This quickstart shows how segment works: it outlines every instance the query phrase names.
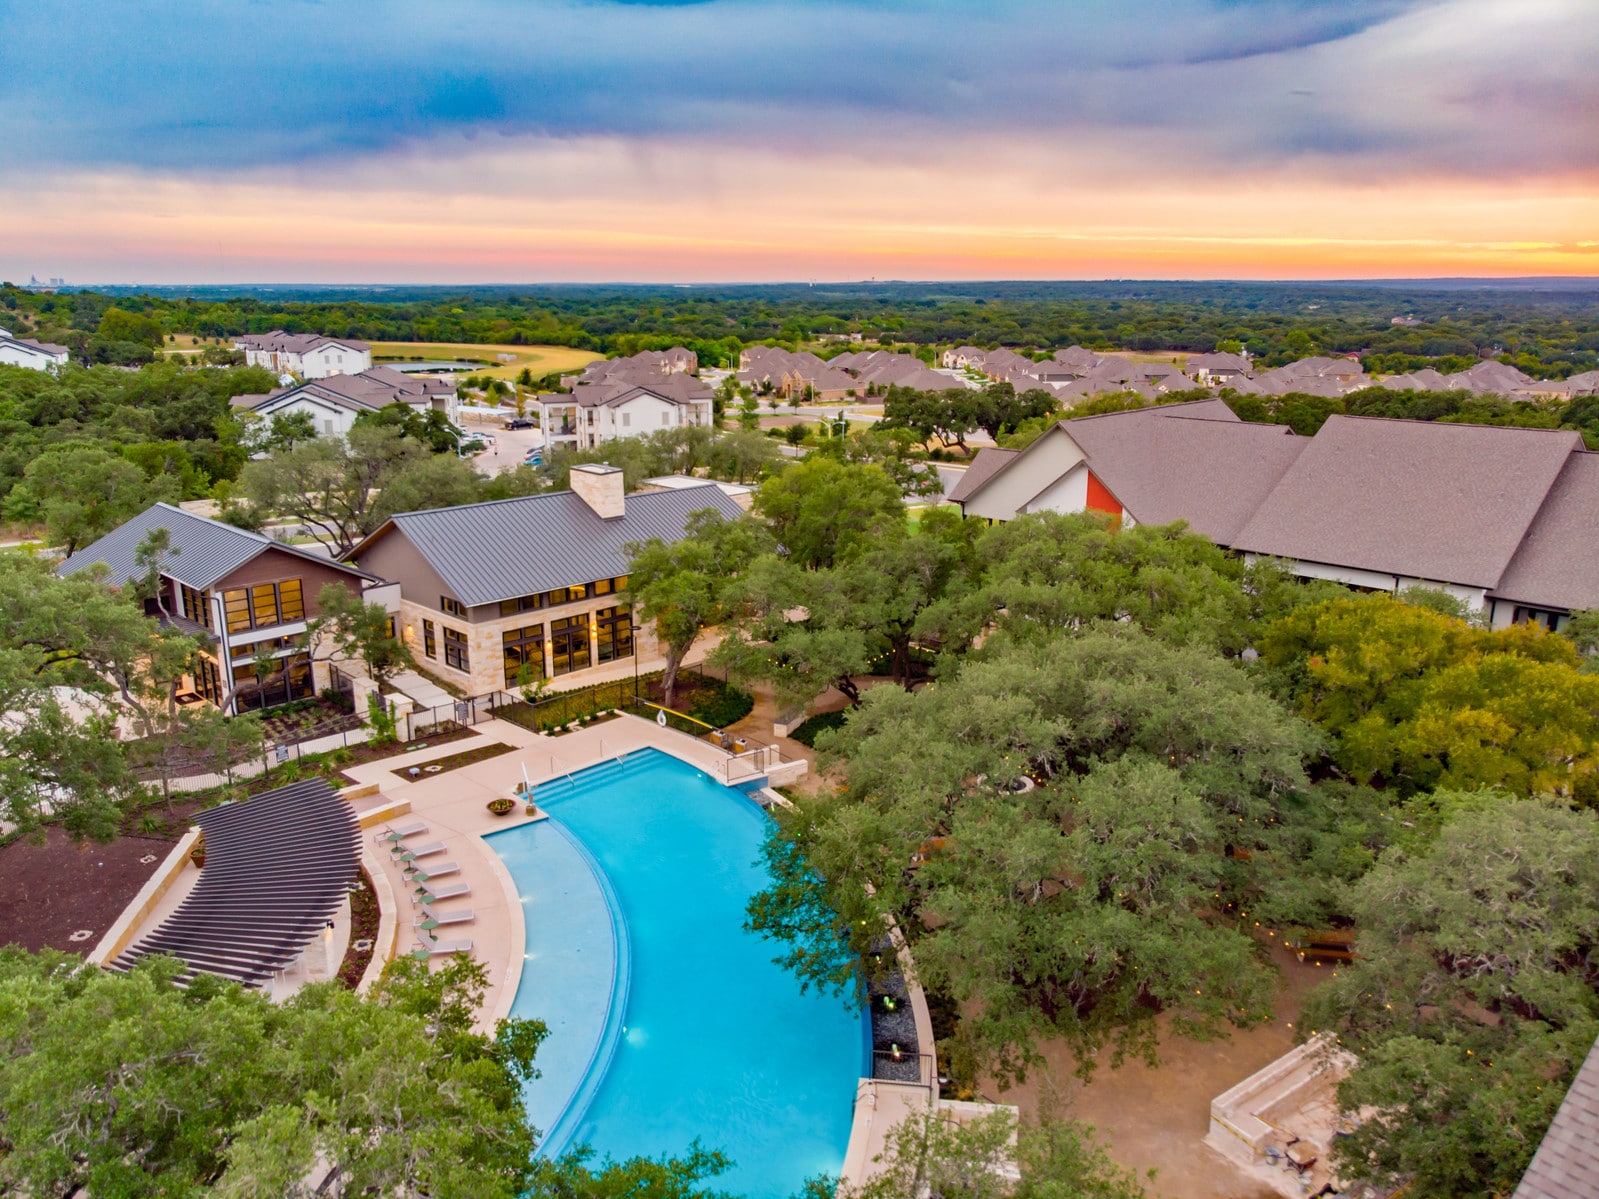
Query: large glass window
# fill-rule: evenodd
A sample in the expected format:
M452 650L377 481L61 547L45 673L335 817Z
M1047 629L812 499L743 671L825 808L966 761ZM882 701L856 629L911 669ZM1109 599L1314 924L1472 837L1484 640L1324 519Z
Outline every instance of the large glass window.
M311 697L314 692L311 663L307 654L300 653L276 660L272 673L258 679L254 662L235 663L232 669L238 690L234 699L238 711L249 711L275 707L299 699Z
M212 627L212 621L209 592L198 591L185 585L180 585L181 612L184 617L208 629Z
M423 629L424 652L427 657L437 659L436 631L434 621L424 619L422 623Z
M586 617L578 616L560 618L552 622L550 629L553 657L553 673L558 677L590 666L590 652L589 631Z
M247 589L231 589L223 593L225 615L228 631L235 632L303 620L305 616L302 585L298 578L275 583L259 584Z
M224 607L228 632L246 630L252 627L249 603L249 593L243 589L224 591Z
M224 692L217 663L207 655L201 654L195 658L193 677L195 691L213 703L220 703Z
M514 616L526 611L532 611L542 609L545 605L545 594L539 593L501 601L499 605L500 616Z
M285 624L305 619L305 613L301 579L290 579L277 584L280 603L280 618Z
M633 656L633 642L630 610L622 607L612 607L599 610L596 614L596 660L601 663Z
M503 633L505 686L510 687L518 685L524 664L528 667L531 679L536 680L545 678L544 645L544 625L534 625L517 629L507 630Z
M467 636L462 632L447 626L443 626L444 660L447 665L463 672L470 670Z
M445 614L464 619L466 614L463 605L458 601L449 597L441 597L440 608Z

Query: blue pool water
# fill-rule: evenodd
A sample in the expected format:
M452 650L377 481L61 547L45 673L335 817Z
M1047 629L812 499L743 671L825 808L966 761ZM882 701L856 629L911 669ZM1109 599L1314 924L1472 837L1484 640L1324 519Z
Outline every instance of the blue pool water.
M715 1186L754 1199L791 1196L808 1176L839 1171L847 1144L856 1085L863 1069L864 1033L861 1014L829 995L801 994L795 977L773 963L774 945L742 930L746 901L767 882L758 855L767 817L747 797L667 754L645 750L537 791L551 819L490 837L518 885L526 916L528 956L511 1014L545 1019L552 1030L537 1059L543 1076L525 1089L530 1119L543 1133L546 1154L586 1141L602 1158L684 1152L694 1139L728 1154L736 1164Z

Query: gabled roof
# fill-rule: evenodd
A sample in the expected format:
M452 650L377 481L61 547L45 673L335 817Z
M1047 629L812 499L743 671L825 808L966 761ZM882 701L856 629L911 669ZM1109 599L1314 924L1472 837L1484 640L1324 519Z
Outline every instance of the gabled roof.
M331 344L358 351L370 350L368 343L352 339L338 338L320 334L291 334L278 329L265 334L244 334L235 338L235 344L258 350L304 354Z
M145 575L136 558L136 549L152 529L167 528L173 551L162 566L165 575L198 590L205 590L268 549L275 549L369 579L355 568L256 533L203 517L166 503L158 503L61 562L56 569L63 575L73 575L101 561L111 569L110 582L120 586Z
M1599 595L1599 490L1599 454L1585 452L1571 454L1532 522L1520 546L1494 590L1504 597L1530 606L1575 609L1592 606Z
M1333 415L1309 442L1298 460L1233 542L1235 549L1431 580L1491 588L1500 581L1553 483L1582 441L1575 431L1491 427Z
M1595 1043L1569 1088L1512 1199L1577 1199L1581 1197L1599 1195L1599 1042Z
M403 534L462 603L472 607L628 573L629 563L622 546L655 538L669 542L681 539L690 514L708 508L731 520L743 515L737 503L709 480L701 486L626 496L624 516L605 520L571 491L399 514L354 549L349 556L357 562L365 549L382 537Z
M1195 531L1223 545L1231 542L1311 441L1295 436L1288 427L1178 414L1174 419L1156 419L1174 409L1200 406L1176 405L1111 415L1119 419L1087 418L1065 423L1065 431L1084 451L1088 467L1140 524L1163 525L1182 519Z
M63 346L52 343L46 343L30 338L18 337L0 329L0 342L20 347L27 351L39 353L53 357L58 357L69 353L68 347Z
M978 452L959 480L945 497L949 502L962 503L1022 453L1022 451L995 447L982 447Z
M376 411L396 402L414 404L430 402L433 397L453 394L454 386L446 381L416 377L380 365L354 374L337 374L274 390L266 395L239 396L232 399L233 406L260 410L275 407L301 397L311 398L356 412Z

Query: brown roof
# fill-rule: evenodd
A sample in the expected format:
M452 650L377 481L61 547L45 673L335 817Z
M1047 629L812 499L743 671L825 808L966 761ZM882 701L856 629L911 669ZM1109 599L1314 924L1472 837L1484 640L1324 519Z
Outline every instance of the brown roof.
M1390 574L1492 588L1500 581L1549 489L1582 439L1574 431L1503 428L1333 415L1233 542L1237 549Z
M1599 1042L1595 1043L1573 1081L1512 1199L1578 1199L1599 1195Z
M1139 524L1164 525L1183 519L1196 532L1225 545L1233 539L1310 443L1284 426L1242 423L1227 409L1227 418L1206 419L1203 410L1216 401L1142 409L1066 422L1063 428L1084 451L1089 468Z
M260 350L297 353L308 353L330 342L350 349L362 351L370 349L368 343L348 338L339 338L318 334L292 334L278 330L263 334L249 334L241 335L235 339L236 343Z
M951 502L963 502L1018 456L1023 451L994 447L985 447L980 449L959 480L944 498Z
M1599 454L1583 452L1570 455L1495 590L1499 596L1532 606L1575 609L1592 606L1599 595L1599 538Z

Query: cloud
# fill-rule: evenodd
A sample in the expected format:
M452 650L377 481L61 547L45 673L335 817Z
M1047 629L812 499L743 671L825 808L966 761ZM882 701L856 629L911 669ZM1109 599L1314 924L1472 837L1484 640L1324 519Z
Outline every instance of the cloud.
M666 144L692 137L813 154L849 149L877 159L911 160L957 138L1028 146L1045 170L1119 169L1130 149L1156 156L1151 173L1246 169L1295 157L1333 171L1593 170L1599 163L1598 27L1585 0L1225 0L993 0L980 6L948 0L695 0L685 3L606 0L395 0L384 2L99 0L92 12L46 0L12 9L0 58L0 110L6 114L0 175L110 166L204 174L263 167L330 167L452 139L617 137Z

